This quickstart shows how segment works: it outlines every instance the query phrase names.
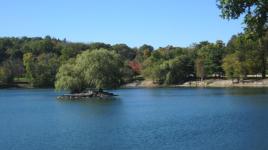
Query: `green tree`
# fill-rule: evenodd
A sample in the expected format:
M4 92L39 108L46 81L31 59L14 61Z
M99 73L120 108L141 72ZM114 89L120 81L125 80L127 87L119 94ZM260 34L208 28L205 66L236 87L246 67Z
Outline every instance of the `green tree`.
M168 75L167 73L165 83L168 84L174 84L181 83L189 79L189 78L193 73L194 72L193 63L191 59L191 58L186 55L180 55L175 58L168 61L169 68Z
M204 61L202 58L197 58L195 62L195 67L196 71L195 69L196 75L197 77L201 79L202 82L205 77Z
M58 58L55 54L42 54L37 57L35 57L31 54L33 53L26 53L23 58L25 59L23 60L26 72L27 77L33 87L50 87L54 85L55 77L56 73L57 73L60 62Z
M217 41L216 44L212 43L202 42L197 46L197 57L198 61L196 63L196 71L199 71L203 70L202 73L203 74L202 77L204 77L210 75L210 76L214 75L221 76L223 73L222 65L222 61L224 54L224 49L225 47L222 41ZM199 67L201 67L201 60L203 69ZM202 72L198 72L200 73ZM200 75L202 74L198 74Z
M86 88L86 85L84 77L80 72L79 68L75 65L75 61L74 59L70 59L67 63L63 64L59 69L59 70L56 76L55 88L59 90L63 89L64 90L70 90L72 94L73 93L78 93L82 91Z
M187 80L192 75L194 71L192 59L187 55L180 55L172 59L165 60L163 59L155 59L153 55L143 63L144 69L142 70L142 74L145 78L150 79L151 79L155 82L161 84L165 83L166 84L175 84L183 82Z
M47 37L43 39L41 38L34 38L24 44L23 49L27 52L33 53L35 55L39 55L43 53L53 53L57 52L55 50L55 46L56 40L51 39L48 35Z
M25 53L23 56L23 63L25 67L26 74L26 78L29 78L27 79L32 80L33 76L32 78L32 74L31 71L32 73L34 63L32 62L34 61L33 54L31 53Z
M240 35L233 36L227 45L227 53L230 54L236 53L236 55L238 58L238 60L241 64L241 76L242 74L245 78L248 74L254 75L257 74L262 73L262 57L261 48L256 40L249 39L243 34L238 34Z
M8 49L12 48L14 46L12 40L8 38L2 38L4 39L0 39L0 63L2 62L8 58L8 54L7 53Z
M115 88L119 86L122 82L122 76L123 78L122 72L123 64L118 54L112 52L105 49L98 49L100 50L86 51L78 55L75 60L74 64L68 64L61 66L58 73L56 77L57 78L55 86L58 90L62 89L69 90L72 92L80 92L88 88Z
M260 37L264 36L268 28L267 22L268 22L267 14L268 10L268 1L266 0L217 0L218 2L218 6L221 10L221 17L225 19L238 19L242 14L244 17L244 22L246 25L246 29L245 27L246 32L250 33L251 34L257 34L259 38Z
M221 17L225 19L238 19L242 14L244 17L244 22L246 25L245 29L246 35L250 37L250 38L254 38L259 40L259 46L261 47L261 51L260 52L262 56L262 63L261 61L262 69L262 77L265 78L266 76L267 54L267 52L268 48L264 47L265 43L264 44L263 38L268 31L268 19L267 15L268 11L268 1L266 0L239 0L241 1L235 0L217 0L218 2L218 6L221 10Z
M226 56L223 60L223 68L228 78L231 78L233 80L235 78L239 79L238 80L238 82L240 78L242 73L242 65L240 61L239 60L238 53L232 53L234 54L230 54Z
M83 52L82 54L77 56L76 62L79 68L80 66L81 70L83 70L85 76L84 76L87 83L89 85L92 87L101 88L111 88L116 87L120 85L121 79L121 71L120 69L122 68L123 64L118 55L112 52L110 52L104 49L99 49L101 50L93 50L92 52L88 51Z
M112 46L112 49L124 59L129 60L133 60L135 57L136 56L136 52L125 44L116 44Z
M78 51L73 48L69 46L66 46L62 48L61 51L61 58L62 62L64 62L71 58L74 58L78 53Z
M14 64L11 60L7 60L9 61L6 61L0 65L0 84L8 84L12 83L15 76L14 70L15 70Z
M94 43L90 43L88 46L88 50L104 49L110 50L111 49L111 45L109 44L107 44L99 42L92 42Z

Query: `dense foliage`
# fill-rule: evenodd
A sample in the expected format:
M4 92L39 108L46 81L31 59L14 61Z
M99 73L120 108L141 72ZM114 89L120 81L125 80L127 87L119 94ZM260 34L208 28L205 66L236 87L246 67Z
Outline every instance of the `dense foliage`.
M159 50L152 52L151 56L146 59L143 63L143 68L142 75L146 78L150 79L157 83L161 84L165 83L166 84L174 84L182 82L187 80L194 76L194 59L195 58L190 55L190 50L186 49L170 47L166 47L168 48L160 48Z
M86 44L84 43L74 43L54 38L47 36L43 38L39 37L30 38L26 37L17 38L13 37L6 37L0 38L0 85L9 85L14 84L14 79L28 81L31 86L36 87L52 87L55 85L57 89L66 89L74 92L78 92L90 87L97 88L110 88L117 87L124 83L143 78L151 80L159 84L176 84L184 82L188 80L202 80L206 78L228 78L242 80L250 76L256 76L261 74L263 79L266 77L268 42L268 0L217 0L218 7L221 11L221 17L225 19L236 19L244 16L245 32L232 37L227 44L219 40L214 43L206 41L194 44L189 47L185 48L169 46L156 49L153 47L145 44L140 47L136 47L132 48L125 44L118 44L112 45L98 42Z
M35 57L32 53L27 53L23 55L23 61L25 68L25 74L32 86L37 87L52 87L54 84L55 80L55 76L58 70L60 63L56 55L51 53L45 54L44 53L40 55Z
M218 2L218 6L221 10L222 14L220 15L224 18L229 19L237 19L241 16L244 16L244 22L246 25L245 30L247 34L252 34L256 35L260 37L264 36L268 29L268 23L267 25L268 19L267 13L268 11L268 1L266 0L217 0Z
M245 30L245 36L252 39L256 40L257 39L258 40L259 48L259 54L263 55L262 56L261 59L261 63L262 63L261 67L262 78L266 77L267 52L267 43L268 21L268 0L217 0L218 4L219 9L220 7L221 13L221 17L225 19L237 19L241 16L243 16L244 20L244 24L246 25ZM266 39L265 41L265 37L266 35Z
M262 52L268 49L268 34L260 39L263 41L260 46L259 39L249 39L246 34L239 34L233 36L227 44L219 40L214 43L205 41L191 45L190 47L185 48L169 46L156 49L149 45L144 45L137 48L132 48L124 44L111 45L103 43L92 43L88 44L80 43L74 43L49 37L41 38L0 38L0 84L11 84L16 79L24 78L34 87L53 87L56 81L56 87L59 89L70 89L74 91L80 91L86 88L92 87L97 88L106 88L117 87L124 83L132 82L134 80L144 78L159 84L178 84L190 80L202 80L206 78L222 78L226 77L231 78L244 79L249 76L262 74L264 66L263 59L268 59Z
M123 64L118 54L112 52L105 49L97 49L92 51L87 50L77 56L75 60L71 60L71 61L61 66L57 75L56 89L61 89L70 90L74 93L75 92L80 92L88 88L113 88L118 87L121 83L123 79L123 74L122 72Z

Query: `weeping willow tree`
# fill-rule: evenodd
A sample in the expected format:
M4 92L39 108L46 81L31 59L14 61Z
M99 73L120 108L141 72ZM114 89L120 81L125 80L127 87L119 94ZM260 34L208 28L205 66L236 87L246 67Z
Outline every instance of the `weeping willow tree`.
M55 88L58 90L62 90L60 89L66 90L70 90L72 94L73 93L76 93L81 91L85 89L85 86L84 79L80 73L79 69L80 68L76 67L74 60L70 60L69 62L65 64L60 67L58 72L56 76Z
M121 84L122 80L122 72L123 64L118 54L112 52L105 49L98 49L100 50L86 51L80 54L73 60L71 60L67 63L61 66L58 73L57 72L55 86L57 90L69 90L73 93L81 92L87 88L116 88Z

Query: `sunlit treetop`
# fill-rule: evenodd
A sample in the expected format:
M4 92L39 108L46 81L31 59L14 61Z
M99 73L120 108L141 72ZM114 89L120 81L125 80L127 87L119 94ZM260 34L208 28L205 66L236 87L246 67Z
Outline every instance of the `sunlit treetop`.
M254 35L258 37L263 37L266 31L267 33L268 29L268 0L217 0L217 4L218 6L221 10L221 17L225 19L237 19L241 16L245 17L244 18L244 22L246 25L245 29L246 33L250 35Z

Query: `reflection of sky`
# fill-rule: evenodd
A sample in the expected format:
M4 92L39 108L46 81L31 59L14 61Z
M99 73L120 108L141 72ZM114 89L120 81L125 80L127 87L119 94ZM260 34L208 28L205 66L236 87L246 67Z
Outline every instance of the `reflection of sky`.
M99 101L95 100L87 101L59 101L54 98L59 94L51 90L0 90L0 115L1 119L0 130L0 148L5 149L98 149L186 149L193 150L197 148L202 150L213 149L221 150L230 149L246 150L257 149L264 149L268 146L266 142L268 138L268 107L267 103L268 99L268 94L266 89L233 89L215 88L207 89L185 88L160 88L158 89L129 89L113 90L114 93L119 95L118 99L106 101Z

